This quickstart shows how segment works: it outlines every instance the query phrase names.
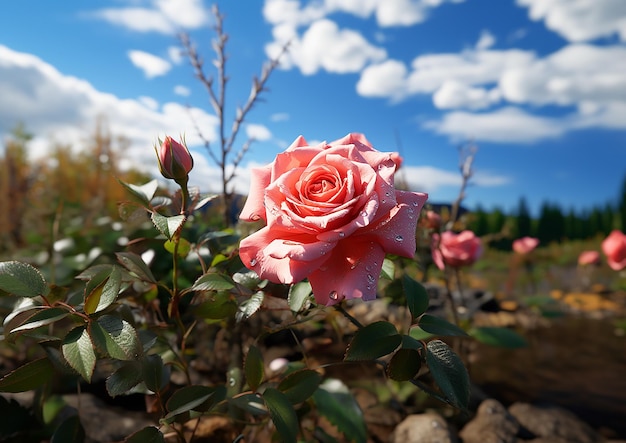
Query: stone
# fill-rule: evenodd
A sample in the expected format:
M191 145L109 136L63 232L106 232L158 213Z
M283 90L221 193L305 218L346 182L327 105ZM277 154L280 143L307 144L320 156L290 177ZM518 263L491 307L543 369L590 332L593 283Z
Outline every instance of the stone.
M458 442L454 433L450 426L443 417L435 413L425 413L423 414L415 414L407 416L396 428L393 433L390 440L391 443L454 443Z
M482 402L478 408L475 417L464 426L459 434L464 443L517 443L517 435L520 428L519 424L516 419L512 416L500 402L494 399L487 399Z

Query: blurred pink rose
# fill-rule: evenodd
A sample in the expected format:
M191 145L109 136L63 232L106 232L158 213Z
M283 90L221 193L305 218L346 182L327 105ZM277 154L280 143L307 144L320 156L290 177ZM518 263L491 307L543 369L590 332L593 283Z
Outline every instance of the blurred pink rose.
M253 221L263 219L268 225L241 241L239 253L245 266L255 271L260 277L274 282L290 284L309 278L317 303L331 305L345 298L359 298L370 300L375 298L379 274L386 252L412 258L416 248L415 233L420 211L427 198L426 194L395 190L394 175L401 162L400 155L376 151L362 134L352 133L337 141L310 146L301 135L285 152L279 154L271 164L252 170L250 193L240 216L244 220Z
M438 268L443 270L446 265L455 268L471 265L479 258L482 253L482 242L471 230L466 230L457 234L450 231L444 231L441 235L437 234L433 234L433 242L432 253L433 259Z
M441 226L442 221L441 216L432 210L428 210L423 213L421 219L420 225L427 229L439 230Z
M600 263L600 256L599 252L591 250L583 251L579 256L578 260L578 264L582 266L591 265L596 265Z
M539 239L531 237L523 237L518 239L513 242L512 247L515 252L523 255L527 254L533 250L537 247L539 243Z
M180 143L174 140L170 136L166 136L164 141L159 140L159 147L154 146L158 158L160 173L166 178L176 180L182 180L186 179L194 164L193 159L189 151L184 142Z
M626 268L626 234L625 234L618 230L613 230L603 241L601 246L603 251L607 258L608 265L614 270L620 270Z

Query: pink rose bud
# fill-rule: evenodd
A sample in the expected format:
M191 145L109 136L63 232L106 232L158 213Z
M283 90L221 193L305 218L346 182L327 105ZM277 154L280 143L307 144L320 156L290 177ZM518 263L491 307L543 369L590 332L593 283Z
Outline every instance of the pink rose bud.
M395 189L395 174L402 161L397 153L381 152L374 149L363 134L353 133L333 142L309 145L301 135L285 152L279 154L270 165L252 169L250 192L239 218L250 221L265 220L266 226L240 241L239 255L245 266L255 271L261 278L280 283L291 284L308 278L318 305L333 305L344 299L376 299L378 279L386 253L412 258L416 249L416 226L422 207L428 198L426 194Z
M457 234L451 231L446 231L440 234L433 234L432 256L435 263L439 269L443 270L447 266L454 268L458 268L471 265L480 257L483 251L481 239L468 229Z
M525 255L529 253L537 247L539 243L539 239L530 237L524 237L518 239L514 241L512 246L514 251L519 254Z
M587 251L583 251L579 256L578 261L579 266L596 265L600 263L600 254L596 251L591 250Z
M174 140L168 135L164 141L159 140L160 145L157 149L155 145L155 149L159 163L159 168L162 175L166 178L176 180L185 180L193 167L193 159L189 151L184 142L182 144Z
M617 271L626 268L626 234L625 234L618 230L613 230L603 241L601 245L603 251L607 258L607 262L610 268Z

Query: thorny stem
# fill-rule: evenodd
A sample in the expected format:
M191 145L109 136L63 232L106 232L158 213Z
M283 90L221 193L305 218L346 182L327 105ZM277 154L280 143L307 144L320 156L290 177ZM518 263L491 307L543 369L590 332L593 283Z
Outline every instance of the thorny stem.
M335 307L334 308L343 315L354 325L359 329L362 329L364 326L355 318L345 310L341 304L337 304L333 306Z

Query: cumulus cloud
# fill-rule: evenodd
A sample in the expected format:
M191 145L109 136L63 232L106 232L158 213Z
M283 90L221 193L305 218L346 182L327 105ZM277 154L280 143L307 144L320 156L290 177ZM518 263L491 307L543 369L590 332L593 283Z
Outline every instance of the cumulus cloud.
M405 180L408 186L411 190L432 194L443 189L448 189L458 193L458 190L462 183L462 178L458 171L451 171L429 166L405 166L403 165L399 172L400 177ZM472 184L483 187L496 187L505 185L511 183L511 178L503 175L493 174L486 171L477 171L472 178Z
M496 40L495 36L487 30L483 30L475 46L475 49L480 50L485 50L491 48L495 44Z
M260 124L247 124L245 127L246 134L249 139L253 139L257 141L266 141L271 139L272 137L271 131L265 126Z
M543 20L548 28L558 33L563 37L572 42L590 41L599 38L617 34L622 41L626 41L626 2L618 0L517 0L517 4L528 8L530 18L535 21Z
M181 85L176 85L174 88L174 93L177 95L185 97L188 97L190 94L191 93L189 88L185 86Z
M491 89L472 87L455 80L449 80L442 84L442 86L437 90L433 96L433 102L436 107L440 109L456 109L460 108L479 109L485 109L500 101L501 96L500 91L496 88Z
M183 29L195 29L207 24L210 17L207 10L204 6L202 0L152 0L149 7L104 8L90 13L89 16L138 32L153 32L165 34L173 34Z
M147 78L152 78L164 75L171 70L171 64L167 61L155 55L139 50L130 50L127 54L134 66L142 70Z

